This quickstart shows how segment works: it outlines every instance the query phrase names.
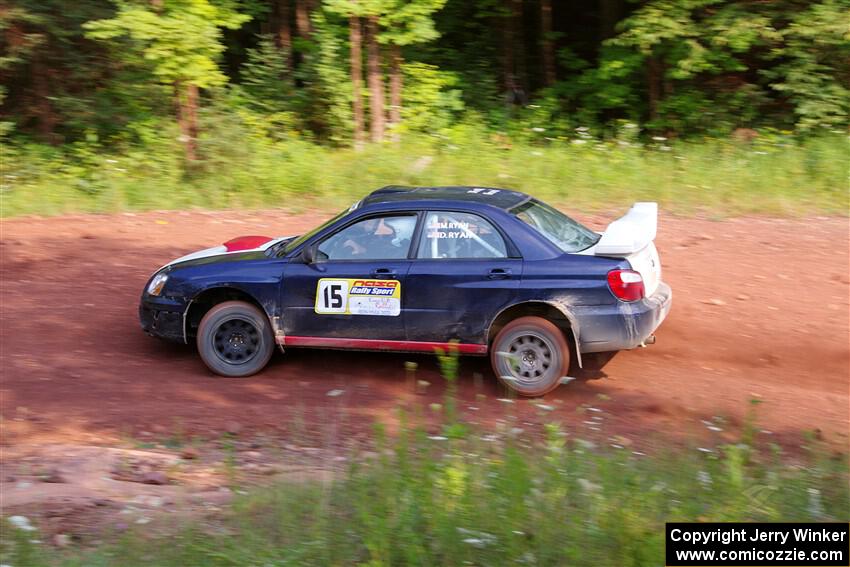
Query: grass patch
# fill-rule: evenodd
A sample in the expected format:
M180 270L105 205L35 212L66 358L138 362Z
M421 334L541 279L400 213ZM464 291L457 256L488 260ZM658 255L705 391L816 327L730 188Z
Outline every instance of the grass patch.
M665 209L683 213L705 210L721 214L762 213L780 215L847 214L850 153L846 136L835 133L799 142L790 137L771 137L748 145L725 140L683 141L679 142L579 139L509 142L477 132L458 132L450 139L409 137L399 144L372 145L360 152L325 147L302 141L275 142L249 136L218 140L209 133L203 142L205 161L186 176L174 140L162 141L145 148L129 148L117 153L104 153L103 148L78 144L59 149L42 146L1 146L0 213L5 217L29 214L51 215L75 212L111 212L148 209L298 207L340 208L385 184L426 185L456 184L506 187L525 191L559 205L586 210L626 207L636 200L658 200Z
M665 521L846 521L849 504L847 458L832 456L813 439L802 457L790 459L776 446L753 446L754 429L744 434L740 442L702 450L695 448L648 456L621 446L601 446L569 435L556 424L549 424L540 436L517 432L509 417L502 432L485 434L469 425L463 436L430 435L421 428L407 425L399 436L388 439L377 429L374 452L357 457L347 473L330 482L281 482L239 497L220 525L187 525L169 536L149 537L140 530L93 550L54 550L30 541L37 532L4 532L0 562L18 567L41 565L85 566L114 565L203 566L290 565L539 565L618 566L658 565L663 562Z

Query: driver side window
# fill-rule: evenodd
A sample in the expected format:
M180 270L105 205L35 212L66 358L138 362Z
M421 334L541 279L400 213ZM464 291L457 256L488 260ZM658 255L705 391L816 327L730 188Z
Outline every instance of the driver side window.
M325 239L318 247L319 257L326 260L368 260L405 259L408 255L417 217L411 214L367 218L345 228Z

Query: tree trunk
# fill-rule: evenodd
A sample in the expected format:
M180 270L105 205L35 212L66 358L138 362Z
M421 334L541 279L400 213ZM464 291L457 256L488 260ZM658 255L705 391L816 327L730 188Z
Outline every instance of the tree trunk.
M400 138L397 129L401 122L403 80L401 66L403 60L400 45L392 44L390 48L391 65L390 70L390 99L389 120L392 130L392 138L396 141Z
M649 56L647 63L648 102L650 120L655 120L657 117L657 108L661 98L661 86L663 78L662 74L663 70L660 62L656 56Z
M54 144L57 142L54 135L54 131L57 119L52 107L50 99L50 83L49 70L44 63L41 55L37 55L33 60L32 68L33 78L33 89L35 97L35 105L38 122L38 131L40 139L44 142Z
M514 62L513 48L514 40L514 25L513 16L510 4L510 0L505 0L509 3L505 7L506 13L501 22L503 35L502 42L502 60L504 85L506 92L506 100L510 100L515 87Z
M552 24L552 5L551 0L541 0L541 36L542 56L544 71L544 85L548 87L552 86L556 80L556 71Z
M383 140L385 126L384 121L384 102L383 81L381 71L380 50L378 42L378 16L369 16L367 20L368 44L367 50L368 78L370 93L370 103L371 137L373 142L379 142Z
M298 37L303 38L309 38L312 32L312 27L310 19L310 4L309 0L295 0L295 8L296 30Z
M291 13L289 0L277 0L276 5L276 25L275 36L277 47L284 51L288 67L292 69L292 33L290 21Z
M516 81L519 87L522 90L523 98L528 91L528 85L526 69L525 37L523 21L523 0L512 0L512 14L514 34L515 64L515 69Z
M360 149L363 144L363 121L362 80L362 46L361 21L359 17L351 15L349 19L351 80L353 94L354 144L356 149Z
M623 8L621 0L600 0L599 7L599 12L600 16L599 23L599 39L600 47L602 41L612 38L616 33L616 25L622 17Z
M504 15L503 20L503 69L506 93L505 99L508 106L516 105L521 106L527 104L527 93L524 61L525 57L524 47L523 18L523 0L503 0Z
M198 124L197 118L198 96L198 87L190 83L183 87L179 81L175 85L176 90L178 122L181 135L181 141L184 145L185 155L186 161L190 163L196 161L198 157L197 148Z

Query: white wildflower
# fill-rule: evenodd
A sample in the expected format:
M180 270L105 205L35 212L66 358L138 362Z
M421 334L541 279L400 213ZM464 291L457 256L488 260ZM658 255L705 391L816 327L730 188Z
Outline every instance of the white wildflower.
M577 481L580 486L584 492L589 493L593 493L599 491L601 488L601 486L583 478L579 478Z
M823 507L822 505L821 494L819 490L815 488L808 488L809 499L808 506L808 510L811 515L815 517L821 517L824 513Z
M8 520L12 525L21 530L26 531L34 531L37 529L31 525L29 519L24 516L15 515L9 517Z

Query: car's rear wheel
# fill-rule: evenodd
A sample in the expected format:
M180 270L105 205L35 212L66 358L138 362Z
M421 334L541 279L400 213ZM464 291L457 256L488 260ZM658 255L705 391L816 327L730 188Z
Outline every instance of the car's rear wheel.
M227 301L214 306L201 320L197 335L197 347L203 361L212 371L220 375L231 377L242 377L254 374L266 366L273 352L274 346L274 337L267 317L256 306L240 301Z
M553 323L540 317L527 316L515 319L502 328L491 345L491 364L496 375L503 383L523 396L542 396L557 387L569 370L570 360L570 350L564 333Z

